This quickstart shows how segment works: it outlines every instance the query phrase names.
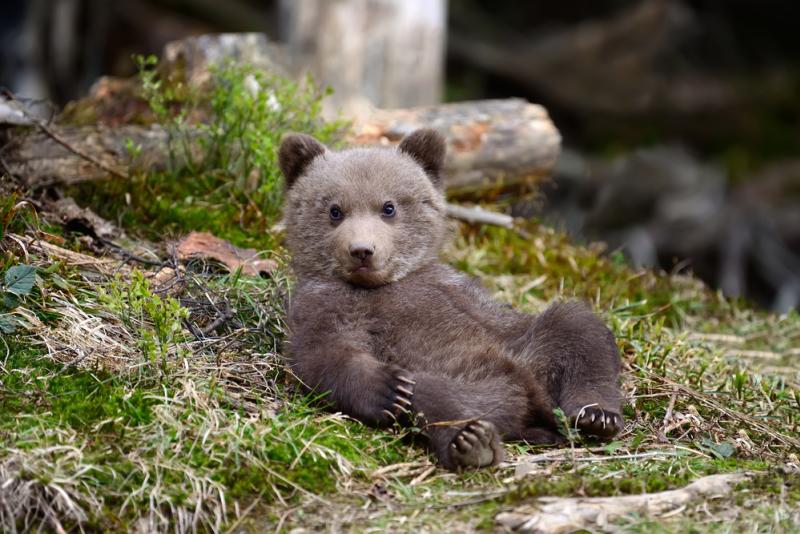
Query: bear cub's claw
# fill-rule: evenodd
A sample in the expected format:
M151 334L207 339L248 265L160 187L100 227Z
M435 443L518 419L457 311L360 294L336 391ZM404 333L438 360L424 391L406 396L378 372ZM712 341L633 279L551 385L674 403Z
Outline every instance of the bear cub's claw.
M499 435L495 427L491 422L479 420L468 424L454 437L449 446L450 465L457 469L466 468L473 468L496 465L504 459L504 453Z
M386 408L381 411L381 422L388 424L402 417L412 417L412 402L415 383L406 373L403 369L393 367L389 369L389 375L387 378L387 391L385 395Z
M601 438L610 438L619 433L622 429L624 424L622 416L615 412L604 410L598 406L583 407L574 420L577 427L582 433Z

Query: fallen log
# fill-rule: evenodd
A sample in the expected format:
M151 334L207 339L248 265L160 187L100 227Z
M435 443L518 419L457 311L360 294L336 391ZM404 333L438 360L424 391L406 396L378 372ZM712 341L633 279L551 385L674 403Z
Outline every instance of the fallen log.
M499 190L549 175L559 154L560 136L543 107L519 99L466 102L397 110L378 110L363 119L356 120L347 141L354 145L389 145L397 142L407 133L419 127L433 127L445 135L448 145L448 152L444 170L446 188L452 196ZM83 182L112 179L123 179L132 163L129 146L136 146L136 168L151 169L165 168L169 157L167 149L168 132L161 126L122 125L112 128L100 125L84 126L66 126L50 125L46 129L12 128L2 156L7 171L20 177L28 187L36 189L52 185L72 185Z
M444 170L446 188L452 197L489 190L498 190L549 175L559 155L561 137L544 108L521 99L502 99L465 102L396 110L378 110L363 119L356 119L351 139L354 144L366 145L396 143L405 135L420 127L430 127L436 129L446 137L448 147Z

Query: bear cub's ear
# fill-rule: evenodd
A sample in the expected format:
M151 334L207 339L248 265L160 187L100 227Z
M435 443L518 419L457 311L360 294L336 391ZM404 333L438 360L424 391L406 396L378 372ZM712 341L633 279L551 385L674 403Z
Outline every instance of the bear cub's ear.
M417 130L403 138L397 149L411 156L420 164L436 186L440 187L442 184L440 173L444 160L446 150L445 141L442 135L435 130L426 128Z
M290 188L298 177L302 174L314 158L323 154L326 150L325 146L311 136L303 134L289 134L283 137L279 150L278 157L279 166L285 178L287 188Z

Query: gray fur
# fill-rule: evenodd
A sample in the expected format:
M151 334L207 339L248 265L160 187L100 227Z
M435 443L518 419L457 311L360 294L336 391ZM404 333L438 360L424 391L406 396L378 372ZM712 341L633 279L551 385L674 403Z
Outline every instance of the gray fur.
M496 464L503 458L499 440L524 440L535 443L561 443L552 409L559 406L584 432L608 439L622 428L618 354L612 334L584 304L573 302L555 304L537 317L495 303L475 280L437 261L443 239L445 206L438 171L443 155L444 140L432 131L412 134L400 149L354 149L343 151L304 151L295 161L291 144L285 148L294 168L304 168L288 190L286 203L287 239L298 280L290 311L290 364L295 374L310 388L325 393L333 407L368 424L382 425L419 419L441 464L452 469ZM375 251L368 257L350 255L349 248L354 243L368 243ZM341 220L332 220L328 212L334 203L345 214ZM386 217L381 210L388 201L398 208L394 217Z

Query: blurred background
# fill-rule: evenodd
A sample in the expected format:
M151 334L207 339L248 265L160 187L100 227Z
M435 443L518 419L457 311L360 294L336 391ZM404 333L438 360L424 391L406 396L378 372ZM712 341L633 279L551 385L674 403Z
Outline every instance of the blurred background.
M729 296L745 296L770 309L784 313L800 304L800 40L797 36L797 3L772 0L597 0L587 2L457 0L224 0L5 0L0 19L0 84L24 98L48 100L59 106L84 95L101 75L130 76L136 72L132 54L160 53L166 43L189 36L223 32L263 32L275 46L275 61L290 70L301 64L334 90L336 107L352 114L366 106L401 107L474 99L521 97L545 106L563 136L563 149L553 177L541 186L538 198L516 199L509 207L516 216L539 217L570 233L578 241L605 241L612 252L621 251L634 265L696 274Z

